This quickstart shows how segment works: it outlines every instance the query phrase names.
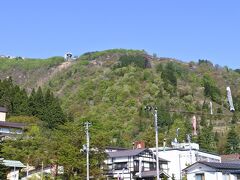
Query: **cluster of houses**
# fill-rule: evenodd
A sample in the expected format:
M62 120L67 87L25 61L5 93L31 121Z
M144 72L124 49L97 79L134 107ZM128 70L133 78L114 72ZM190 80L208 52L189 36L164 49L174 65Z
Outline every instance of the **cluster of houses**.
M103 165L104 174L107 180L117 179L118 180L154 180L157 176L157 168L159 168L159 179L171 179L180 180L184 179L191 180L236 180L240 179L240 154L237 154L220 156L216 154L207 152L200 149L198 144L194 143L184 143L172 142L171 147L149 148L145 148L145 143L140 141L134 143L133 149L130 149L111 147L106 148L107 157ZM23 133L25 129L25 125L21 123L6 122L6 115L7 109L0 106L0 134L1 140L19 134ZM19 179L19 170L27 167L19 161L0 159L0 162L9 168L8 179ZM45 173L51 173L51 167L44 168ZM34 170L33 173L29 173L24 179L34 176ZM156 159L156 153L158 150L158 159ZM38 175L40 171L35 170ZM156 166L158 160L159 167ZM42 176L36 176L40 179Z
M158 149L159 159L159 172L160 179L171 179L180 180L184 179L191 180L236 180L240 179L240 155L235 158L229 159L234 155L225 155L223 159L219 155L203 151L199 149L199 145L195 143L172 143L172 147L161 147ZM157 177L156 166L156 148L152 148L148 149L143 146L138 147L131 150L116 149L111 149L107 151L108 157L106 161L108 168L106 175L108 179L131 180L135 179L140 180L153 180Z

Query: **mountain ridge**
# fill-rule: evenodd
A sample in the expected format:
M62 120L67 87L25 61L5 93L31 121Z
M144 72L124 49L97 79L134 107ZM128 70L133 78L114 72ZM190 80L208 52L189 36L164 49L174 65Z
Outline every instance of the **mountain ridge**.
M184 133L191 133L191 119L193 115L197 116L199 135L205 126L213 126L212 131L224 138L228 129L232 124L233 115L237 116L237 121L234 126L238 126L239 112L238 104L239 100L239 85L240 77L239 73L225 67L214 65L209 60L200 60L197 62L183 62L170 58L159 58L155 55L151 56L144 51L132 50L115 49L98 52L92 52L86 53L81 56L74 62L64 62L64 60L59 58L56 62L47 63L32 69L24 69L14 64L0 74L1 79L11 76L15 82L24 88L30 89L36 88L40 85L45 89L49 89L57 95L61 100L64 111L72 114L76 121L84 121L84 119L89 119L97 125L96 132L100 133L104 131L109 135L112 144L125 146L129 146L131 141L141 139L147 141L147 145L153 144L152 135L152 119L151 115L143 110L144 105L153 105L159 107L160 130L160 142L167 134L169 143L175 136L174 130L178 127L182 127L182 134L179 140L185 140ZM234 102L237 107L234 114L229 111L226 99L226 86L231 86L232 93L234 97ZM213 101L213 109L214 115L210 116L209 101ZM151 67L146 67L139 62L150 62ZM23 73L25 81L21 80ZM210 89L206 93L206 88ZM19 69L20 73L15 69ZM13 71L11 67L15 68Z

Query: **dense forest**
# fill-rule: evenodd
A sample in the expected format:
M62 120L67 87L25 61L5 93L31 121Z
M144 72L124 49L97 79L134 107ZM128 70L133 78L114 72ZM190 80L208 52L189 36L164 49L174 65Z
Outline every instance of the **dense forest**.
M21 68L27 66L28 60L23 61L24 66L14 65L14 62L9 63L1 74L0 89L0 105L8 109L7 121L29 123L23 135L19 136L17 141L13 140L7 140L1 143L1 157L19 160L37 167L42 163L63 165L65 170L65 176L69 177L73 176L84 178L85 170L85 152L80 151L85 143L85 135L83 123L87 121L93 122L90 128L91 140L91 147L98 149L98 151L91 152L91 173L98 177L102 175L100 167L104 158L103 150L107 146L131 147L133 141L144 140L148 148L154 146L154 130L152 113L144 110L145 105L155 106L158 110L159 142L162 146L163 139L167 139L167 146L171 146L171 142L176 136L176 129L180 128L178 139L181 143L186 141L186 134L192 134L192 141L199 143L201 149L222 154L239 152L239 145L240 141L237 133L239 129L240 95L239 88L240 76L239 71L214 65L208 60L200 60L187 63L169 58L162 58L148 55L145 51L116 49L106 51L85 53L67 67L62 69L58 68L65 62L60 60L50 66L42 65L45 74L41 74L41 67L39 71L33 70L40 65L29 68ZM235 112L230 112L226 94L226 86L231 86ZM197 135L193 135L191 120L194 115L197 120ZM23 74L27 75L29 71L34 73L34 82L30 77L23 79ZM210 101L212 105L213 114L211 114ZM43 79L43 83L39 86L38 82ZM59 69L56 73L52 68ZM48 74L45 68L49 69ZM14 71L10 70L14 66Z

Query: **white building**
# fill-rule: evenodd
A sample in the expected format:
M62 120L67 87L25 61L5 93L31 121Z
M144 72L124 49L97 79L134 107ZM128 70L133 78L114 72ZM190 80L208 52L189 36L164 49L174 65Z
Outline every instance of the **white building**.
M183 176L182 175L182 170L188 166L198 161L217 162L221 162L221 157L215 154L206 152L199 149L199 145L195 143L190 143L192 144L186 143L172 143L173 147L169 147L163 148L164 147L159 148L159 157L160 157L169 161L168 165L169 171L168 169L168 173L170 176L174 176L176 180L181 180ZM155 147L150 149L155 153L156 153Z
M188 180L236 180L240 179L240 168L239 164L229 163L225 163L205 162L197 162L182 170L186 173L187 177Z

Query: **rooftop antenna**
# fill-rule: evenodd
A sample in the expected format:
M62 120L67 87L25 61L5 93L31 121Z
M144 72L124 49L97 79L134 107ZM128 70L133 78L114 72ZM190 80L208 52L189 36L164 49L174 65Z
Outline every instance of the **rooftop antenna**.
M236 111L235 110L233 103L231 92L231 90L229 86L226 88L227 93L227 97L230 108L230 111L232 112Z

